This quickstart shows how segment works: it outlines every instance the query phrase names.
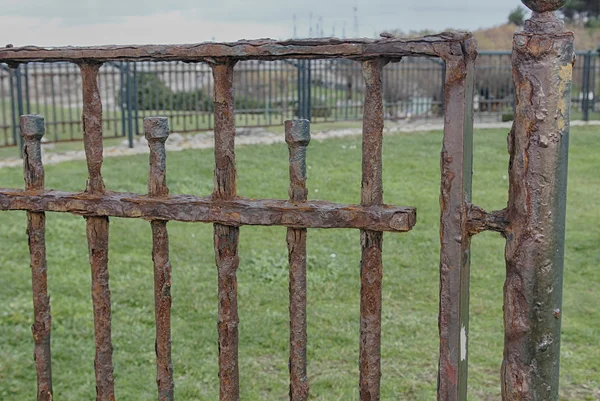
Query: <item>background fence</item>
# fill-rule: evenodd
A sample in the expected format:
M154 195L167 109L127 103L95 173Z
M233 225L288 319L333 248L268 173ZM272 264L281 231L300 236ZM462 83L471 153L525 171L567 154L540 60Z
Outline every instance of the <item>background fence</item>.
M297 117L317 122L359 120L363 114L364 83L360 63L338 59L328 60L243 61L236 66L234 82L237 127L250 127L282 125L285 120ZM103 102L104 137L127 137L132 144L134 136L142 134L143 117L160 114L169 117L173 132L213 130L213 78L209 65L175 62L106 63L100 70L99 81ZM12 69L0 63L0 147L19 145L18 118L22 114L39 113L46 117L47 140L53 142L79 140L83 137L81 118L81 76L76 65L65 63L31 63ZM389 120L442 117L444 66L440 59L407 57L400 62L387 65L383 73L385 118ZM476 73L475 118L484 121L512 120L514 92L510 52L482 52L477 58ZM600 71L599 54L591 52L579 53L573 78L572 119L600 119L600 107L594 94L600 93L600 83L596 78Z

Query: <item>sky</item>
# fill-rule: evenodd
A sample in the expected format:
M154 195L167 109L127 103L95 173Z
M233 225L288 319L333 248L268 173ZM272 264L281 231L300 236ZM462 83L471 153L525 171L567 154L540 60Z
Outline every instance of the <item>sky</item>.
M319 25L323 27L324 36L356 37L353 8L357 8L359 37L373 37L383 31L401 30L405 32L425 29L440 31L448 29L474 30L504 23L509 12L520 4L520 0L307 0L300 1L270 0L68 0L0 0L0 23L4 44L49 46L110 44L193 43L215 40L226 41L262 38L285 39L294 37L294 14L296 21L295 37L309 37L311 24L313 36L318 36Z

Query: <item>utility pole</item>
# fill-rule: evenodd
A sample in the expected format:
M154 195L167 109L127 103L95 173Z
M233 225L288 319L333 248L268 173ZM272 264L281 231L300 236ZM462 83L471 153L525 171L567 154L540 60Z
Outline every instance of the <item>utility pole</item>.
M355 5L353 9L354 13L354 37L357 38L359 37L359 26L358 13L358 9L356 5Z
M297 28L296 15L294 12L293 17L293 38L297 38Z

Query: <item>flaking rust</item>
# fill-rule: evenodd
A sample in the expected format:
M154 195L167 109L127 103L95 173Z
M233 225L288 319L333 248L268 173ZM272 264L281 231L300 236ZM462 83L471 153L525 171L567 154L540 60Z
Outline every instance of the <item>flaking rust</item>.
M289 395L291 401L307 401L309 392L309 385L307 373L307 330L306 325L307 287L306 278L307 260L306 248L307 228L298 229L288 228L286 237L288 249L289 267L289 282L290 344L289 371L290 375L290 390ZM290 201L299 204L306 202L308 193L306 186L306 150L310 140L310 124L308 120L285 121L285 138L289 151L289 170L290 180L289 195Z
M383 233L379 231L361 230L361 254L360 273L361 281L359 369L360 373L359 388L361 401L378 401L380 397L381 359L381 325L383 269L382 258ZM387 60L382 59L363 61L362 68L366 87L365 92L362 144L362 165L361 206L383 205L382 159L383 131L384 118L383 111L382 72Z
M96 379L96 401L114 401L114 380L112 358L113 349L111 335L111 305L109 284L108 253L109 219L105 216L100 217L92 216L86 218L86 230L92 277L92 295L94 319L94 337L96 345L96 353L94 363ZM82 78L84 145L88 170L88 179L85 192L94 195L103 194L105 190L101 172L103 159L102 124L102 106L98 83L98 72L101 64L95 63L80 64Z
M215 257L218 274L218 334L220 397L221 401L240 401L239 381L238 340L238 327L239 323L237 299L237 279L236 274L239 264L238 248L239 236L239 227L220 224L214 224L214 243ZM234 144L235 140L235 130L233 76L234 63L228 63L212 65L214 78L215 156L214 186L213 197L216 201L233 199L236 195L236 176Z
M34 357L37 375L37 401L50 401L53 397L50 342L51 338L51 326L50 299L48 295L47 278L47 268L45 234L45 224L46 218L44 212L27 212L27 230L30 255L30 263L32 278L33 306L34 310L34 323L31 327L34 341ZM25 185L27 191L43 191L45 177L41 153L41 140L45 132L44 119L37 115L21 116L20 125L21 134L24 140L23 152Z
M524 31L515 34L513 48L513 74L516 90L515 122L509 136L510 167L509 172L509 199L506 217L509 223L506 229L506 266L507 274L504 290L504 310L505 346L502 367L502 401L558 401L560 336L560 314L562 299L562 289L569 124L570 94L573 59L573 33L563 31L563 25L553 13L565 2L561 0L526 0L526 4L534 10L532 19L526 22Z
M93 61L98 63L112 61L171 61L204 62L211 64L225 64L235 60L280 60L293 58L306 59L346 58L350 59L365 60L381 57L398 59L404 56L418 55L440 57L460 53L461 44L471 38L471 33L451 31L436 35L407 39L392 37L387 37L380 40L364 39L341 40L333 38L299 39L285 41L265 40L243 40L231 43L203 43L180 45L142 45L74 47L61 47L45 48L33 46L0 48L0 62L16 65L22 63L43 61L47 62L66 61L81 63Z
M171 265L169 257L169 239L167 229L167 221L153 220L151 226L153 242L152 255L154 266L154 286L156 331L155 346L157 370L156 379L158 390L158 401L173 401L174 393L173 367L171 353ZM166 156L165 143L169 135L168 121L166 117L144 118L144 129L150 152L149 163L148 196L161 199L167 196L169 191L166 182Z
M469 308L470 234L468 224L468 209L471 199L472 151L473 117L474 63L477 55L475 40L468 38L459 43L442 43L437 45L445 63L446 69L444 88L444 134L440 161L441 179L440 202L440 286L438 323L440 340L440 348L437 397L438 401L454 401L465 400L467 395Z

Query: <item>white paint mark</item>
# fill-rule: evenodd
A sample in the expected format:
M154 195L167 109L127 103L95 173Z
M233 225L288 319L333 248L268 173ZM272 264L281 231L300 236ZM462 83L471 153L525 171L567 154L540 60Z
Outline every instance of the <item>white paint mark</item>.
M466 329L464 325L463 324L461 331L460 337L461 343L461 361L462 361L466 360L467 352L467 340Z

